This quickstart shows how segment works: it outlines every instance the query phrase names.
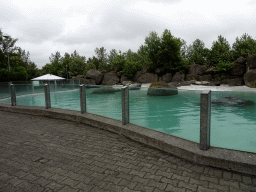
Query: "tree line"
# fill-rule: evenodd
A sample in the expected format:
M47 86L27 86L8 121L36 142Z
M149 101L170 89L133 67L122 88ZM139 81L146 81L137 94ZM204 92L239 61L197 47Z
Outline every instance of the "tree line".
M142 66L148 66L151 72L154 72L157 67L162 75L168 72L184 72L184 71L188 65L193 64L206 65L207 67L214 66L224 71L231 67L234 61L241 56L247 58L247 57L256 53L256 40L247 34L244 34L233 43L232 48L228 42L223 36L219 35L216 41L213 42L211 49L206 48L204 42L197 38L191 45L187 46L185 40L173 36L169 30L165 29L161 37L155 32L150 32L148 36L145 37L145 41L136 52L130 50L123 52L112 49L108 54L104 47L94 49L95 55L86 59L86 57L81 55L75 50L72 54L66 53L62 56L58 51L49 57L50 62L43 66L41 70L37 68L34 62L30 61L29 57L29 53L19 47L14 47L17 39L8 38L5 42L0 29L0 81L29 80L35 77L49 73L66 78L71 78L78 75L85 75L88 70L92 69L112 71L116 69L131 79L137 71L141 70ZM11 72L8 71L7 56L7 46L9 46L9 53L11 68Z

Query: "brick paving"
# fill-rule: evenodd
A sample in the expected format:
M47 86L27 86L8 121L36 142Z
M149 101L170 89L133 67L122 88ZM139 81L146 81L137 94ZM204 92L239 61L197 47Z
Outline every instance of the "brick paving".
M131 191L154 192L170 191L177 192L212 192L223 191L227 192L256 191L256 177L246 175L239 173L218 169L207 166L196 165L182 159L173 156L161 151L137 142L117 134L82 124L39 116L34 116L0 111L0 192L23 191L35 192L46 191L75 192L133 192Z

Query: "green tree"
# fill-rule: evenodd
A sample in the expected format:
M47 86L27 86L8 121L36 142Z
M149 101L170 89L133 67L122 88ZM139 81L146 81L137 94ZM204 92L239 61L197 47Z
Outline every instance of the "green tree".
M207 57L207 61L209 66L217 66L215 65L222 62L227 63L233 62L232 61L232 53L230 49L230 46L228 42L225 38L220 35L218 36L218 41L214 41L210 51Z
M127 60L125 62L125 66L123 70L120 72L122 73L129 78L132 79L133 77L136 73L136 72L141 70L142 66L143 59L142 56L137 53L130 53L129 55L128 53Z
M157 33L153 31L154 32L150 32L149 37L148 35L145 39L145 47L144 47L147 54L146 60L147 62L146 64L152 69L153 69L157 68L160 64L159 57L159 52L161 48L160 45L161 45L161 41L160 37L158 37ZM149 59L153 62L149 62L148 60Z
M112 62L114 58L118 55L117 51L114 49L112 49L108 55L107 64L108 62L108 71L110 71L114 70L113 63L114 62Z
M24 81L28 80L28 76L27 72L25 68L21 66L13 68L13 70L11 70L11 80L14 81Z
M180 44L179 45L180 49L180 53L182 58L185 63L188 63L189 58L188 57L188 46L186 45L186 41L182 39L178 38L176 39L179 40Z
M83 75L85 74L86 66L86 57L82 56L79 55L76 51L75 49L74 53L71 54L71 57L72 61L69 66L70 72L70 76L73 77L79 75Z
M15 45L15 43L19 40L17 39L10 38L12 37L8 35L5 35L9 37L5 38L2 31L0 28L0 67L8 69L8 52L10 61L12 57L18 55L14 52L18 49ZM14 67L16 67L12 65L11 60L10 62L10 68Z
M168 71L180 71L183 67L182 58L180 52L180 41L172 36L171 32L169 30L165 29L161 38L160 45L160 49L157 55L158 55L158 64L156 67L160 68L160 69L162 72L167 70Z
M233 56L233 60L235 60L242 56L246 58L250 55L256 54L256 40L252 38L252 37L245 33L240 38L240 39L237 37L235 42L234 42L232 46Z
M99 48L101 49L97 48L95 50L96 57L98 60L97 64L96 62L95 65L97 70L102 70L107 69L107 63L108 59L106 49L104 49L104 47Z
M204 42L199 39L196 39L193 43L193 44L189 46L188 51L188 60L189 64L194 64L204 65L206 63L207 55L208 51L206 47L205 49L205 45Z
M125 54L122 54L121 50L120 52L119 50L119 55L116 55L114 59L112 61L112 65L113 69L117 68L124 69L126 60L125 59Z

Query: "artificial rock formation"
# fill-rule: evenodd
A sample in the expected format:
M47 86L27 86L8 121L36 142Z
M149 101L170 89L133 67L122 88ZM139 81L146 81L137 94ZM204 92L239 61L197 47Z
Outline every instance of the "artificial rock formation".
M224 71L226 76L222 76L223 72L218 72L216 67L212 67L208 68L204 66L196 64L190 65L185 71L185 73L180 73L178 72L174 74L170 73L166 73L165 75L159 77L159 69L155 69L155 73L150 73L149 67L145 66L142 67L141 71L137 71L133 79L130 79L123 74L118 73L120 69L116 69L115 72L108 72L105 70L100 72L96 70L88 72L85 77L81 75L75 77L85 84L98 85L102 77L101 84L104 85L108 85L123 84L124 81L130 81L133 83L151 83L155 82L170 83L175 86L180 86L194 84L193 81L207 81L210 83L204 84L210 86L223 84L227 84L231 86L238 86L245 85L256 89L256 55L252 55L246 59L242 57L238 58L233 64L232 68L228 71Z
M105 87L101 87L98 89L93 90L92 94L107 94L114 93L122 90L116 89L112 88L114 87L107 86Z
M147 95L154 96L166 96L177 95L178 93L178 89L174 86L170 84L158 82L153 82L155 83L152 83L148 89Z
M89 69L91 70L87 71L86 76L87 79L94 79L97 86L98 85L101 83L101 82L103 78L103 77L102 73L97 70L93 69Z
M120 80L116 73L114 72L108 72L110 73L106 73L104 76L103 81L105 84L106 85L114 85L120 82Z
M225 97L213 99L212 98L211 103L215 104L228 105L237 106L241 105L239 106L244 105L254 105L254 102L250 100L246 100L236 97L231 96L229 97Z

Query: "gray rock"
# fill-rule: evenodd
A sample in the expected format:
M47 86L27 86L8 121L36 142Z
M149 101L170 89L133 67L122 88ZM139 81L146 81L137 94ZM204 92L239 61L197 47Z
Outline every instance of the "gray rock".
M107 86L103 86L105 87L101 87L98 89L93 90L92 94L107 94L114 93L122 90L120 89L114 89L113 87Z
M207 69L208 68L204 65L192 64L194 65L190 65L188 68L188 74L199 75L203 75L203 74Z
M246 60L247 64L247 68L248 67L251 69L255 69L256 67L256 54L252 55L247 57L247 62Z
M87 71L86 76L87 79L94 79L96 84L99 85L101 82L103 78L103 77L102 73L97 70L93 69L89 69L91 70Z
M246 62L246 58L245 58L241 56L242 57L239 57L236 61L236 63L241 64L245 64Z
M173 77L171 82L183 82L184 80L185 75L183 72L183 74L179 72L175 73L175 75Z
M171 82L172 78L172 73L165 73L167 74L163 75L163 80L162 78L163 82L167 83Z
M249 100L245 100L237 97L229 96L231 97L216 98L211 100L211 103L215 104L228 105L254 105L254 102Z
M252 88L256 88L256 69L253 69L249 70L246 74L245 72L244 79L245 85Z
M143 83L149 83L158 82L158 76L159 75L150 73L147 73L143 74L139 77L138 82Z
M245 66L245 65L237 63L235 63L235 64L231 69L231 73L230 74L234 76L240 76L244 74L246 69Z
M158 83L156 84L151 84L149 88L148 89L147 95L152 96L169 96L176 95L178 94L178 90L176 86L170 84L164 83Z
M159 68L156 68L155 71L156 74L160 75L161 71Z
M119 83L120 79L119 78L115 72L108 72L110 73L106 73L104 76L103 80L105 83L105 85L114 85L118 83Z
M80 84L91 85L96 85L95 80L93 79L89 79L81 78L80 80Z
M199 79L199 75L191 74L187 74L185 80L187 81L194 80L198 81Z
M212 75L210 74L206 74L208 75L199 76L199 81L211 81L212 79Z

